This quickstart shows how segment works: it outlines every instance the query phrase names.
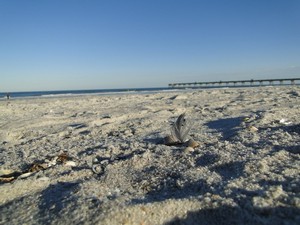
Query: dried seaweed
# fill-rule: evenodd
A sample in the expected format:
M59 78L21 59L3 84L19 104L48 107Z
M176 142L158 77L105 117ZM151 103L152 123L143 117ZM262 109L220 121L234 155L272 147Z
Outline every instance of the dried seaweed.
M192 126L192 124L191 122L187 120L185 113L184 113L180 115L175 122L172 127L171 130L172 137L178 141L180 143L184 143L187 139L188 134Z
M58 164L63 164L69 166L76 166L75 162L69 160L73 159L65 152L61 154L48 160L48 159L37 162L34 163L27 166L28 167L21 171L8 170L4 169L0 169L0 184L3 183L7 183L12 181L18 178L26 178L35 173L41 170L45 170L49 168Z

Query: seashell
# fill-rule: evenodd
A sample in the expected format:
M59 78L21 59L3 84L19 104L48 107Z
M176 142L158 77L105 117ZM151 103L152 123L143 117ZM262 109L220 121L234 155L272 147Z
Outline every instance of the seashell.
M32 172L29 172L25 173L19 176L20 179L23 179L28 177L32 175L33 174L35 173Z
M104 167L102 165L98 164L94 165L92 165L92 171L96 174L103 174L104 172Z
M52 159L48 161L47 159L48 163L48 167L51 167L56 165L57 163L58 156L57 158L57 156Z
M194 152L194 148L190 147L186 147L184 150L185 153L190 153Z
M287 120L283 118L284 119L280 119L279 122L279 123L285 125L289 125L293 123L289 121L287 121Z
M66 166L75 167L76 166L76 162L72 161L66 161L64 165Z
M258 130L259 129L254 126L249 126L248 129L252 132L257 132Z
M199 142L196 141L192 139L189 139L188 143L187 141L187 146L190 147L195 148L199 146L200 145Z
M109 164L109 160L105 160L99 161L98 157L97 159L96 157L94 160L93 158L92 164L92 168L91 168L94 173L100 175L104 174L106 166Z

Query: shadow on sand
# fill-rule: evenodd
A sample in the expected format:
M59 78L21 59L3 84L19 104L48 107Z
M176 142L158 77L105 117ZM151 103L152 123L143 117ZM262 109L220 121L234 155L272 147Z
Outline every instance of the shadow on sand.
M194 182L190 182L185 184L181 187L178 187L175 180L170 180L164 183L158 188L148 192L144 199L133 199L131 203L136 204L144 204L156 202L160 202L164 201L168 199L182 199L194 196L197 196L204 193L208 192L210 189L205 180L200 179L200 180Z
M175 218L168 222L163 225L200 225L236 225L241 224L246 225L250 225L254 224L259 225L264 225L269 224L276 225L287 224L294 225L299 224L300 218L297 219L297 215L300 215L300 209L291 207L281 207L258 209L260 208L244 209L239 207L225 206L226 205L215 208L212 208L195 211L188 212L186 218Z
M240 126L243 119L243 117L234 117L236 118L231 118L219 119L214 121L210 121L205 124L207 127L218 132L222 134L222 140L227 140L236 135L239 130L241 129Z
M78 206L78 201L74 194L79 188L79 182L61 182L49 186L41 192L35 192L29 195L23 196L19 198L14 199L0 206L0 224L52 224L59 219L65 219L62 218L63 212L73 212Z
M74 196L74 192L79 189L79 182L60 182L56 184L48 186L46 189L41 192L41 197L39 205L39 220L40 224L50 224L50 220L51 221L55 218L59 218L63 209L73 207L75 210L77 200ZM68 209L70 211L74 211L69 209Z

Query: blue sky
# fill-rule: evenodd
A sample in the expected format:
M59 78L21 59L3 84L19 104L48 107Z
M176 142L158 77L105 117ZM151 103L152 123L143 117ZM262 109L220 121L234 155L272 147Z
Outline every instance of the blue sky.
M174 82L186 82L265 78L279 78L300 77L300 0L209 0L205 1L179 0L102 0L25 0L0 0L0 91L17 91L118 88L153 87L162 87Z

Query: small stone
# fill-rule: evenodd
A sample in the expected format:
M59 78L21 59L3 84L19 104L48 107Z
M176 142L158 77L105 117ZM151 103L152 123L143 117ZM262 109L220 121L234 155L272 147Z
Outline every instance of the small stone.
M112 116L109 114L105 114L101 116L103 117L101 118L106 119L110 119Z
M251 119L248 117L244 117L243 120L245 122L249 121Z

